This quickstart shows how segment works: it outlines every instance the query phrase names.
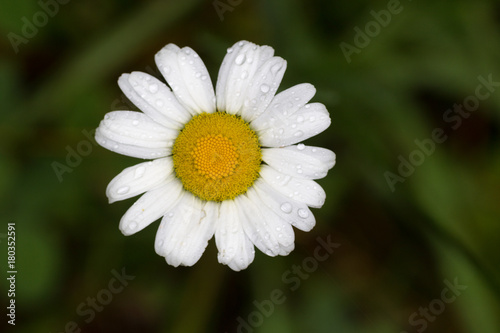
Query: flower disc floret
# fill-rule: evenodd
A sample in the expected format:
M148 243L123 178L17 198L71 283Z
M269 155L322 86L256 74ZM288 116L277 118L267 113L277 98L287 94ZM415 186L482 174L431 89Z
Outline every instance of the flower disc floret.
M174 144L172 152L175 174L181 181L185 189L201 199L209 201L221 201L232 199L241 194L245 193L258 177L262 158L261 150L256 133L249 126L241 117L221 112L202 113L192 118L180 132Z

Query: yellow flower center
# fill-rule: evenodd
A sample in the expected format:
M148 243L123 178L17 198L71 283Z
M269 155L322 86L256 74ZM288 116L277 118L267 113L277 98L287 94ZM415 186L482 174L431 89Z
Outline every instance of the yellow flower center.
M221 201L232 199L241 194L245 193L258 177L261 163L261 151L257 136L245 121L239 117L222 112L209 113L203 113L192 118L181 131L176 140L172 149L174 168L176 175L181 181L185 189L201 199L209 201Z

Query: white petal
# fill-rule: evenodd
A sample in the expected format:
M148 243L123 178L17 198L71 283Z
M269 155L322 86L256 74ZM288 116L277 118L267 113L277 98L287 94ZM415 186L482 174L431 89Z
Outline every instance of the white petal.
M274 97L271 103L263 113L256 119L251 122L251 127L259 131L267 129L275 124L280 124L285 122L287 118L291 116L301 108L304 107L315 94L316 90L314 86L308 83L302 83L287 89L281 92Z
M103 134L101 128L97 128L95 136L96 142L105 148L117 153L133 157L147 159L151 159L168 156L170 153L171 149L167 147L158 147L154 148L134 145L129 144L125 144L121 142L110 139L108 135Z
M315 220L314 216L306 204L301 202L298 202L287 197L273 189L273 188L262 179L259 179L255 182L254 187L262 202L264 204L275 213L295 227L306 232L311 230L315 225Z
M270 127L265 130L258 131L259 139L263 146L272 147L281 147L290 145L307 139L320 133L330 126L331 121L328 112L323 104L317 103L312 103L304 106L292 115L282 119L276 118L270 120Z
M168 44L155 55L155 60L158 67L172 89L175 95L182 104L191 111L193 115L203 112L211 113L215 111L215 96L213 86L209 75L205 65L196 52L188 47L180 48L173 44Z
M280 84L286 69L286 61L279 57L273 57L264 63L255 74L245 94L241 115L245 120L249 122L255 119L264 112L275 95Z
M258 70L263 64L273 56L274 50L268 46L261 46L245 41L241 41L230 47L221 65L218 76L216 89L217 101L217 109L232 114L240 114L245 99L247 99L246 93L249 86L253 81Z
M220 215L215 234L215 239L217 247L219 251L218 256L219 263L225 264L235 271L239 271L245 269L254 259L255 252L253 244L245 233L238 212L238 208L233 200L227 200L222 202L220 208Z
M218 214L219 204L211 201L202 201L188 192L184 192L182 198L165 215L158 230L155 242L155 249L158 254L165 257L168 264L176 267L180 265L191 266L199 260L215 230L215 225Z
M181 129L186 122L191 118L191 114L181 105L168 86L159 80L149 74L138 72L134 72L130 74L124 74L119 78L118 83L121 89L130 100L142 111L157 122L167 127L177 129Z
M106 194L110 203L120 200L122 200L133 197L163 184L173 172L173 163L171 157L166 157L168 158L157 159L153 161L145 162L136 165L125 169L112 180L107 187Z
M317 147L305 146L303 143L295 146L289 146L281 148L266 148L262 149L262 157L263 161L278 171L293 176L300 178L317 179L324 178L327 174L328 170L332 168L335 163L335 154L331 151L327 149Z
M302 179L283 174L266 165L263 165L260 172L260 176L270 185L276 190L287 197L296 201L304 203L311 207L320 208L324 203L326 195L324 191L319 184L312 180L306 179Z
M120 222L120 229L124 235L131 235L143 229L154 221L158 219L174 206L183 191L181 182L171 175L161 186L147 192L138 199L128 210L122 218Z
M152 120L151 118L140 112L128 111L114 111L106 114L99 126L98 130L103 137L124 144L150 148L168 148L172 147L173 143L179 132L175 130L165 127Z
M250 188L245 195L240 195L235 199L243 226L246 234L259 250L269 256L284 255L288 255L294 248L294 234L293 229L289 223L281 218L266 206L258 196L254 189Z

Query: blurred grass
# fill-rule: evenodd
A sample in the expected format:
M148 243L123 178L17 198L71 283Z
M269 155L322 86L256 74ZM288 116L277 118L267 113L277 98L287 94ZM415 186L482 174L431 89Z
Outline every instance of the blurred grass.
M95 0L84 3L73 2L60 6L59 12L15 55L6 37L0 45L0 97L3 103L0 125L0 191L5 223L15 220L18 231L18 320L17 331L62 331L68 321L74 320L84 332L120 331L125 332L237 332L239 316L245 320L256 310L253 301L263 302L275 288L284 292L285 298L254 332L332 332L417 332L408 317L441 295L444 280L457 279L469 287L432 322L428 322L427 332L500 332L499 209L500 170L499 131L500 92L495 91L456 131L443 121L444 112L475 92L479 75L499 80L500 32L499 7L496 1L402 1L403 10L348 63L338 45L342 42L353 43L355 25L361 27L373 19L369 11L386 9L388 2L372 1L345 3L325 1L243 1L220 19L211 1L108 1L105 5ZM213 241L195 268L172 268L153 252L156 223L135 236L123 237L116 226L133 199L108 206L103 190L115 174L138 161L112 153L94 145L90 154L59 182L51 165L54 161L64 164L68 148L86 139L81 130L92 131L121 94L115 81L121 73L154 68L153 54L169 42L191 46L202 56L214 81L226 48L241 38L272 46L289 62L282 89L301 82L312 82L318 89L314 101L324 102L332 115L332 127L308 142L337 152L337 165L321 183L327 193L326 207L315 211L318 226L309 233L296 232L296 250L286 258L268 258L260 253L247 271L236 273L218 265ZM399 154L406 158L416 147L414 140L429 138L434 128L443 128L448 138L392 193L384 177L385 171L397 172ZM75 312L78 305L107 285L113 269L124 268L137 278L88 324ZM330 234L342 246L293 292L282 274L313 254L318 238ZM25 0L5 3L0 15L0 28L5 36L10 32L21 33L23 15L29 18L41 8ZM3 320L0 327L13 331Z

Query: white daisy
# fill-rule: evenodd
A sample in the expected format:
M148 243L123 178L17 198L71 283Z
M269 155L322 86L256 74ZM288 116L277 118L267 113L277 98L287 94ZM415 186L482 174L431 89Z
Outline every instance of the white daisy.
M138 72L123 74L117 82L126 95L143 112L117 111L107 113L96 131L96 140L101 146L123 155L152 160L127 168L111 181L106 190L110 203L143 194L130 208L120 220L120 230L126 235L134 234L162 217L155 241L155 251L165 257L168 264L190 266L198 261L214 234L220 262L237 271L244 269L254 260L254 246L269 256L288 255L294 249L294 232L292 226L304 231L312 230L316 220L308 207L321 208L325 199L325 192L313 179L323 178L335 163L335 155L332 151L298 143L325 130L331 122L325 106L319 103L308 103L315 93L315 88L309 83L300 84L276 94L286 67L286 61L274 55L273 48L242 41L229 48L220 68L215 93L207 69L197 53L190 48L169 44L156 54L155 61L169 86L149 74Z

